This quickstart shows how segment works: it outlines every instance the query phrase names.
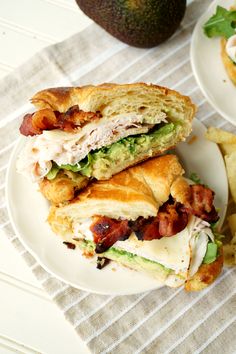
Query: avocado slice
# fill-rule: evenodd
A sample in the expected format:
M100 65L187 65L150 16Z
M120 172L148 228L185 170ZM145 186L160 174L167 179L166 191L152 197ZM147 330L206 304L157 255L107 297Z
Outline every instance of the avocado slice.
M147 273L152 276L159 280L164 282L167 278L174 271L156 262L129 252L112 246L105 252L99 255L99 257L104 257L108 259L112 260L119 264L135 270ZM78 242L78 247L83 251L89 254L93 254L95 251L95 243L91 241L81 239Z
M177 29L184 15L186 7L186 0L107 0L100 1L88 0L76 0L77 4L83 12L113 36L126 43L133 46L146 48L155 46L168 39Z

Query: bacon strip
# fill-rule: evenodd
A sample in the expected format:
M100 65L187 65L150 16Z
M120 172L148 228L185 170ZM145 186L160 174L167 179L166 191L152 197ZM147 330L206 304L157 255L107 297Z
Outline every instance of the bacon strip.
M129 225L139 240L149 240L158 239L162 238L162 237L159 231L159 224L157 218L158 217L151 217L147 219L143 218L144 217L139 217L138 219L133 222L129 222Z
M79 127L83 127L87 122L91 122L92 120L101 118L101 115L98 111L97 113L91 112L85 112L82 110L80 110L78 105L74 105L68 110L64 113L61 113L48 108L38 111L32 114L27 114L23 119L20 129L21 134L27 136L39 135L45 130L59 129L70 132L74 130Z
M128 225L128 220L117 220L106 217L97 217L92 225L91 225L90 229L92 232L94 237L94 241L96 244L96 248L95 250L97 254L105 252L109 248L116 242L119 240L123 240L127 239L130 235L132 231Z
M41 134L41 131L33 126L32 123L32 114L28 114L24 116L23 121L19 129L21 134L27 136L33 136L39 134Z
M131 227L135 233L138 239L143 240L148 240L159 239L163 237L170 237L178 233L183 230L186 226L188 222L188 215L185 211L181 211L179 207L182 204L176 203L172 204L172 200L168 200L160 209L156 217L145 219L141 217L134 222Z
M94 236L94 241L96 244L96 253L103 253L116 242L119 240L124 240L128 238L133 231L139 240L148 240L159 239L163 237L170 237L175 235L183 230L187 226L189 215L194 215L208 222L216 222L219 218L216 210L213 204L214 192L208 188L202 185L191 185L192 198L191 202L187 205L175 202L171 196L168 201L161 206L156 217L151 217L147 219L140 217L136 221L121 220L117 220L106 217L97 217L90 228Z
M200 184L196 184L190 186L192 194L192 201L188 204L190 205L184 205L180 210L185 211L189 214L195 215L196 216L208 222L216 222L219 218L218 214L213 204L214 196L214 192L210 189Z

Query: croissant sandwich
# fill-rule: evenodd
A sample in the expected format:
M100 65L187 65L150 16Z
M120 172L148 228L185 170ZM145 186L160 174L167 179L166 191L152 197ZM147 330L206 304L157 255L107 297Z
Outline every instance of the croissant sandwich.
M182 176L184 171L175 155L171 154L151 159L117 174L108 181L94 181L87 187L72 201L66 205L51 207L48 220L53 231L63 237L65 243L73 248L77 247L83 250L83 255L97 257L99 269L103 267L107 260L111 260L135 270L144 272L154 277L163 284L173 287L185 285L186 290L201 290L214 281L221 271L223 262L222 245L215 234L213 225L218 219L218 214L213 204L214 192L206 186L199 184L190 185Z
M169 149L185 139L190 133L192 120L195 113L195 107L189 98L167 88L141 83L124 85L106 84L98 86L92 86L48 89L37 93L30 101L39 109L34 113L26 115L20 127L20 133L27 137L25 147L21 154L17 165L18 171L29 177L33 180L39 182L42 193L54 204L59 204L73 199L78 191L94 179L101 180L106 180L117 173L150 157L156 156Z

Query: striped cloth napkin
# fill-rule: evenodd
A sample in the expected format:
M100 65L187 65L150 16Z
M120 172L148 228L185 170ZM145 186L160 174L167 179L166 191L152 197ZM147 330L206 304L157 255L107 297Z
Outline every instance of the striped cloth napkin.
M40 89L56 86L78 86L90 83L115 82L122 83L140 81L156 83L178 90L184 94L189 95L198 106L197 118L206 124L224 128L235 133L235 128L221 117L204 98L196 83L190 66L189 49L193 29L196 21L209 4L209 0L190 2L182 26L169 41L153 49L142 49L132 48L115 39L94 24L82 32L60 43L45 49L0 82L0 205L1 203L0 216L1 230L15 246L22 255L45 290L58 305L68 320L93 353L114 353L118 354L135 353L233 353L236 349L236 306L234 284L236 284L236 268L225 269L214 285L199 293L186 293L181 289L162 288L158 290L130 296L102 296L78 290L58 280L43 269L15 236L5 208L4 185L6 170L10 155L19 135L18 129L22 116L31 107L27 103L30 97Z

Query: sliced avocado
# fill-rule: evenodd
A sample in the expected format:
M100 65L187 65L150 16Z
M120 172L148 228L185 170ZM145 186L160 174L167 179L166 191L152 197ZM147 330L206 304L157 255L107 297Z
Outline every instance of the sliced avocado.
M218 248L216 243L209 242L207 246L207 250L203 260L204 265L205 264L209 264L215 261L217 257L217 252Z
M155 46L169 38L177 29L184 15L186 7L186 0L108 0L99 1L89 0L76 0L77 3L81 10L98 24L115 37L128 44L137 47L151 47Z
M161 281L165 281L165 279L174 271L154 261L148 259L115 247L111 247L105 252L99 255L99 257L104 257L111 260L135 270L139 271L143 271L150 274L156 278ZM95 250L95 243L91 241L82 240L78 242L79 248L89 253L93 253Z

